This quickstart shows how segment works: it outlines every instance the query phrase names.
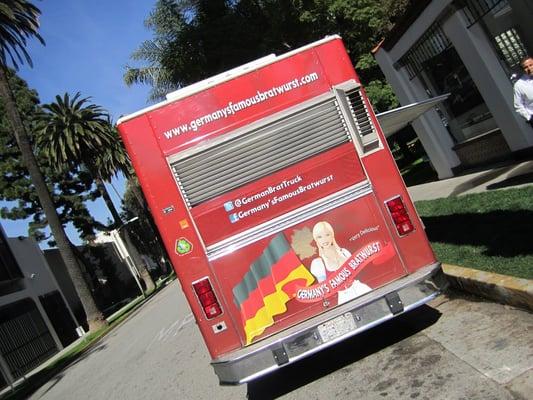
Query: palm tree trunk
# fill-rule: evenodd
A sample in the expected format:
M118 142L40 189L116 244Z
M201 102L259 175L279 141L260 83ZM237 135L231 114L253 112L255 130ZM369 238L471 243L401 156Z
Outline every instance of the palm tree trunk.
M102 179L95 173L92 170L91 172L95 180L96 185L98 190L102 196L105 203L112 216L114 223L115 227L117 228L122 225L122 220L108 192Z
M31 180L34 186L45 214L52 233L64 262L80 299L88 320L89 330L93 331L107 324L102 313L98 309L94 301L85 281L77 259L70 246L70 242L65 232L58 215L49 191L36 160L25 128L16 107L16 103L9 86L6 70L0 67L0 95L4 100L8 118L12 127L15 138L20 149L23 161L29 172Z

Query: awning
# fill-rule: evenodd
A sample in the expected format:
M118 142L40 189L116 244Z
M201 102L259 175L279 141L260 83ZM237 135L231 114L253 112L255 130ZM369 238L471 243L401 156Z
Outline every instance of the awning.
M411 122L440 102L445 100L450 94L449 93L437 97L414 103L381 113L376 115L382 129L386 137L388 137L405 127Z

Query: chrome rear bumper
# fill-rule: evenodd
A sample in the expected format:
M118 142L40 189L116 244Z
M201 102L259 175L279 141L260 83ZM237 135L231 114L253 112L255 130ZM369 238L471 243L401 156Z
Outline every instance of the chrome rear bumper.
M269 337L259 342L225 355L211 362L221 384L230 385L246 383L281 367L292 363L386 321L400 314L415 308L429 301L438 295L448 285L439 263L435 263L349 302ZM347 313L351 313L355 322L355 327L343 335L325 343L321 339L318 330L320 325Z

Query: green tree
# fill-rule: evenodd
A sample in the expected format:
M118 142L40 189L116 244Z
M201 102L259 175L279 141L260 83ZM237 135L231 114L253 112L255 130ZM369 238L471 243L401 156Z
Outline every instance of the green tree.
M154 9L145 21L145 27L154 31L155 39L144 41L140 46L131 56L132 61L140 61L147 64L139 67L126 66L126 70L124 77L126 84L131 85L135 83L147 84L152 87L150 94L150 100L154 100L164 98L165 94L176 89L180 85L170 68L166 68L163 64L164 55L169 52L169 46L174 42L173 38L186 24L183 15L183 11L174 0L158 0Z
M150 100L163 99L166 93L273 52L284 52L295 44L303 44L305 40L303 36L304 27L290 2L282 1L260 1L246 0L236 1L214 0L158 0L152 12L145 21L145 26L154 32L154 38L143 42L131 56L132 60L145 65L139 67L127 66L124 79L128 85L136 83L148 84L152 86Z
M113 223L108 229L122 229L123 222L119 213L113 203L104 183L104 179L108 180L120 170L128 174L129 161L119 139L118 134L111 123L108 113L100 106L90 103L90 98L82 98L79 92L72 97L67 93L62 96L56 96L55 102L42 105L43 111L37 117L36 140L38 148L50 162L57 172L67 171L78 165L86 169L92 177L113 218ZM154 284L135 246L127 246L136 265L139 269L148 291L153 290ZM120 231L126 243L130 244L128 229L125 227Z
M124 215L124 219L128 220L134 217L138 216L139 220L131 226L129 230L132 242L142 253L148 255L155 261L159 263L163 274L167 274L172 271L167 270L168 262L168 257L161 238L150 213L149 214L148 207L140 189L139 183L134 176L128 180L122 203L122 207Z
M31 3L23 0L0 0L0 93L13 134L20 149L23 161L27 168L33 185L46 215L48 223L84 308L87 317L90 330L95 330L106 324L104 317L98 309L84 280L82 270L71 243L66 235L52 198L34 155L31 142L17 108L17 104L10 89L8 79L8 62L12 62L13 67L18 68L18 63L26 62L31 65L31 59L25 48L28 38L35 38L45 44L38 32L40 10Z
M43 111L37 116L36 133L36 143L38 148L58 172L66 171L77 165L82 164L92 177L113 218L115 228L122 224L120 216L105 187L101 174L104 163L98 161L102 154L109 156L110 150L115 148L117 139L113 132L113 128L109 121L109 116L99 105L89 104L89 98L80 98L81 94L77 92L72 98L67 92L62 96L56 96L55 102L42 105ZM109 161L110 156L105 158Z
M390 87L385 81L381 71L371 53L372 49L377 45L388 31L392 28L394 20L403 13L410 0L385 0L381 1L369 0L299 0L295 2L299 12L301 21L307 24L314 33L315 38L322 37L327 34L338 33L343 39L351 59L364 85L373 87L368 92L371 102L381 111L397 106L398 102Z
M53 236L47 237L43 228L47 227L47 222L37 195L32 185L28 171L22 161L21 154L14 137L3 105L0 101L0 200L9 202L0 210L0 217L10 219L29 219L29 235L39 241L49 239L49 245L54 247ZM101 197L99 192L93 184L93 178L87 171L78 165L67 171L58 172L49 165L49 161L40 153L35 153L36 158L50 192L53 196L54 203L63 224L72 223L77 230L81 239L90 242L95 237L95 229L102 230L108 229L108 225L95 220L89 213L85 203L97 200ZM25 82L10 70L8 75L10 87L17 101L18 110L23 119L23 123L31 129L27 131L32 132L31 126L36 114L41 111L37 94L34 90L30 90ZM115 164L104 155L105 168L117 168Z
M296 0L292 1L276 0L198 0L194 1L180 0L159 0L145 22L146 26L154 32L154 38L143 43L132 55L132 60L145 65L138 67L127 66L124 78L127 84L142 83L152 85L150 100L160 99L170 91L268 54L285 52L330 34L340 33L364 84L372 84L371 100L380 104L380 109L387 109L397 104L394 96L390 96L391 91L371 54L371 50L391 27L393 18L401 14L409 0L386 0L379 2L372 0Z
M14 220L31 218L28 223L29 229L28 233L38 241L49 239L49 246L56 246L52 236L46 236L43 228L47 227L47 222L36 192L31 184L31 180L27 169L23 163L19 148L14 137L2 102L0 106L0 199L8 202L0 211L0 217ZM70 171L58 173L49 166L49 162L42 154L36 153L37 161L49 190L53 195L54 204L63 224L72 223L82 239L89 241L94 238L95 228L101 229L104 225L94 220L84 204L99 197L99 192L93 188L92 178L86 171L76 168ZM23 119L23 123L31 129L27 130L32 133L31 124L36 114L40 111L39 100L36 92L29 89L25 81L21 79L10 70L8 76L10 87L17 101L18 110Z

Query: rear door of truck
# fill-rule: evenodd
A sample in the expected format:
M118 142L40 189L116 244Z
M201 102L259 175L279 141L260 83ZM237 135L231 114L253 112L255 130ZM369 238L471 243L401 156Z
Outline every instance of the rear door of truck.
M357 84L350 89L336 94L334 90L188 149L168 158L168 162L187 204L205 249L214 279L226 306L225 311L238 331L242 345L248 345L369 292L405 275L406 271L397 253L395 242L396 232L391 233L390 215L385 214L374 194L372 185L358 155L358 149L362 148L348 128L346 113L351 113L359 125L367 124L374 130ZM375 135L374 147L379 151L381 145Z

